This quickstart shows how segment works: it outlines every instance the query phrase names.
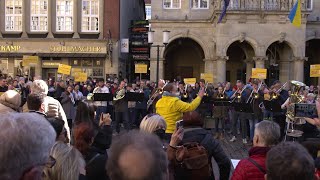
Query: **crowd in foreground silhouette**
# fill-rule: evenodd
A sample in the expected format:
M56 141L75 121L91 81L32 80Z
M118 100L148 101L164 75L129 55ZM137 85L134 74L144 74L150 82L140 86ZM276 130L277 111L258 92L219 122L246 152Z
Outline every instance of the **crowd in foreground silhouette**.
M200 103L205 92L200 90L193 102L183 102L177 97L172 95L177 91L174 87L168 86L164 88L163 99L159 100L155 107L160 114L146 114L138 124L130 124L130 127L123 127L126 131L121 134L117 134L117 128L113 128L112 116L104 113L97 113L99 106L81 100L76 102L68 93L65 98L69 103L74 112L67 112L63 98L59 100L48 96L50 88L44 80L36 80L29 84L30 91L25 100L24 108L21 107L22 98L20 93L14 90L7 90L0 96L0 176L1 180L37 179L60 180L86 179L137 180L159 180L174 179L178 180L199 179L256 179L281 180L285 179L302 180L319 179L318 172L318 157L319 143L311 142L300 144L296 142L278 142L281 136L280 127L277 123L265 120L256 123L252 140L253 146L249 152L249 157L240 161L232 174L230 160L222 148L219 140L209 131L203 128L204 118L195 110ZM219 169L219 174L213 174L212 160L217 162ZM171 124L176 117L183 119L183 125Z

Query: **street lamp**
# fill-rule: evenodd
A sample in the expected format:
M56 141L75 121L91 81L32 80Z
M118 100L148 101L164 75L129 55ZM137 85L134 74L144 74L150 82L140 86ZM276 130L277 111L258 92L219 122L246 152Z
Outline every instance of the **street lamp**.
M154 33L155 31L150 30L148 33L148 43L151 50L151 47L157 47L157 64L156 79L156 83L158 83L159 77L159 69L160 53L160 47L166 47L169 41L169 35L170 31L167 30L163 31L163 45L153 45L154 41Z

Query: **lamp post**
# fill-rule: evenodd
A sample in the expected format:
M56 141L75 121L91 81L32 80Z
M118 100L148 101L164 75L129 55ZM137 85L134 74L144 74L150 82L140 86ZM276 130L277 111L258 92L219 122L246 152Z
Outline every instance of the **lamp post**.
M148 33L148 43L151 50L152 47L156 47L157 49L157 61L156 78L156 82L158 85L159 75L159 69L160 53L160 47L166 47L168 43L169 39L169 35L170 31L167 30L163 31L163 45L157 44L159 45L153 45L154 41L154 33L155 31L150 30Z

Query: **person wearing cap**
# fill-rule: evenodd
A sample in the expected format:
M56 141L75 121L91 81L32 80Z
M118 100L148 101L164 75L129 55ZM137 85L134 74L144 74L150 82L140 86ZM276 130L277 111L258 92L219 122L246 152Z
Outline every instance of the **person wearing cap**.
M174 83L169 83L164 87L162 97L156 104L156 113L162 116L165 120L167 124L166 137L167 140L170 140L171 136L174 131L176 126L176 122L182 119L182 117L183 113L193 111L200 105L202 98L204 95L204 91L202 90L199 91L198 95L191 103L187 103L182 101L178 98L179 94L177 88Z
M17 91L13 90L9 90L5 92L0 96L0 114L14 112L18 112L21 102L21 97L19 93Z

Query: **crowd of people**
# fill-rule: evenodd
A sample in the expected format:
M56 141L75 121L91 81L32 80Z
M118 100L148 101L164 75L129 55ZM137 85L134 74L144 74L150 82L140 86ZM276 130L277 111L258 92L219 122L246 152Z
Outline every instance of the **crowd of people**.
M179 180L208 179L266 179L270 180L285 179L302 180L319 179L319 159L320 141L311 141L300 144L296 142L281 142L285 133L285 110L288 106L288 100L290 93L278 80L269 88L257 79L246 83L238 80L234 88L230 83L219 83L216 88L202 80L192 86L181 82L166 82L160 79L158 83L141 80L129 84L126 79L122 80L104 81L104 79L88 79L85 83L57 81L50 79L46 82L38 78L31 82L21 78L17 79L14 84L8 84L8 80L0 77L0 114L0 136L1 140L0 159L0 179L45 179L49 180L80 179L122 180L171 179ZM252 143L248 158L241 160L232 174L231 160L220 144L228 127L232 135L231 142L235 141L240 131L243 144ZM320 113L320 104L316 96L314 86L299 91L305 103L316 103ZM271 112L262 105L267 95L276 97L284 111L278 112ZM234 107L226 105L234 102L251 104L254 112L243 112ZM132 100L125 97L127 92L143 94L139 100ZM319 119L316 117L308 119L309 125L317 131ZM95 94L112 94L112 100L95 99ZM209 119L215 119L215 126L208 130L204 123ZM212 163L213 159L219 167L219 174L214 173ZM222 106L214 103L211 99L223 101Z

